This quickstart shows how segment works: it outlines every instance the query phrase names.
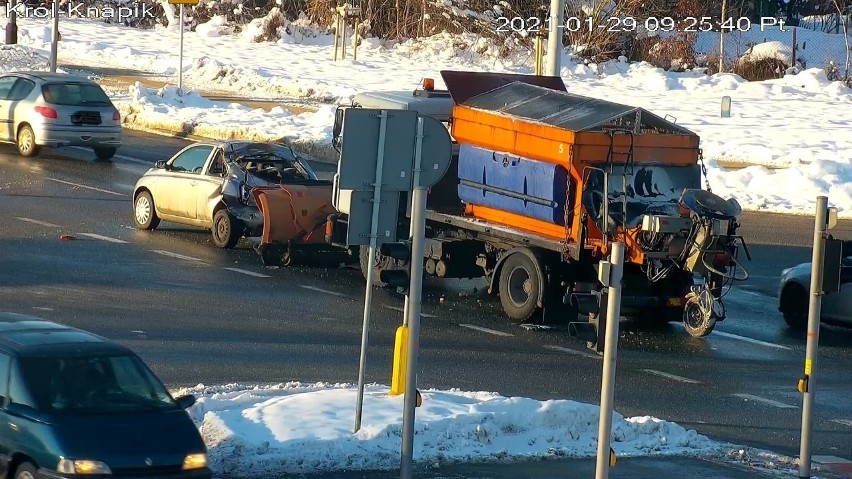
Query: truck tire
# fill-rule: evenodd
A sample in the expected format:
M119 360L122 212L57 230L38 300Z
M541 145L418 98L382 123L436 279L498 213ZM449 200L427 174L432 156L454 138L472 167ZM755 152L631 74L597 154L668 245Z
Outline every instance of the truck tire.
M693 337L703 337L708 335L714 330L716 323L716 317L712 313L709 318L705 318L699 305L699 300L697 296L691 295L688 299L684 308L683 323L686 331Z
M377 249L375 257L373 277L373 285L384 288L388 285L380 280L380 275L381 271L398 269L404 267L404 262L382 255ZM359 261L362 274L366 281L368 272L369 246L361 246L359 249Z
M529 321L539 311L538 300L543 286L541 282L535 265L530 257L522 253L512 253L505 261L500 271L499 284L499 296L503 310L511 320L519 322Z

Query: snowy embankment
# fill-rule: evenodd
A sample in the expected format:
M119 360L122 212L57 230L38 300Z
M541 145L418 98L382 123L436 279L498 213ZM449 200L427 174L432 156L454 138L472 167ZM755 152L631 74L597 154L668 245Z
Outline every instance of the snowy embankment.
M713 192L737 198L745 209L812 215L815 196L825 193L846 218L852 215L852 90L827 79L818 64L837 54L834 47L816 50L816 45L843 46L842 38L817 32L799 34L809 40L804 55L809 70L777 80L750 83L733 74L706 75L700 72L669 73L644 63L632 64L615 61L598 65L577 63L568 55L563 56L562 75L570 92L648 108L659 116L666 116L700 135ZM497 47L478 37L441 35L426 40L384 45L377 39L364 40L358 51L358 60L333 61L333 37L290 23L277 42L253 43L261 26L258 22L236 35L217 19L185 35L184 85L254 97L299 98L320 101L345 100L358 92L368 90L413 90L424 76L435 78L437 88L443 87L439 72L443 69L530 72L530 56L520 51L503 58ZM293 138L296 144L318 146L318 150L330 151L331 107L321 109L319 113L294 115L284 110L252 110L191 95L179 104L172 88L159 91L135 87L116 95L116 102L134 124L165 123L179 130L191 124L194 133L221 137L239 136L256 139ZM67 64L116 67L153 73L174 84L178 65L176 29L139 30L78 19L63 21L60 60ZM48 47L43 21L21 20L21 43L43 51ZM748 32L753 38L733 33L726 44L734 55L745 53L739 47L748 41L782 41L790 32ZM699 52L712 53L718 35L701 36ZM784 54L784 49L774 44L753 50L753 55ZM733 105L731 118L720 117L720 101L730 95Z
M289 383L264 388L240 386L198 387L180 390L176 394L195 394L199 401L189 411L208 445L211 467L219 474L239 473L240 477L265 478L283 474L316 473L344 470L389 470L399 467L402 426L403 396L389 396L387 386L371 385L365 388L361 430L353 434L357 387L346 385ZM495 393L425 390L421 407L416 410L414 456L416 462L432 467L453 463L596 456L599 406L565 400L541 401L518 397L504 397ZM721 444L673 423L649 417L625 418L616 412L613 416L612 447L620 457L661 455L724 455L732 446Z

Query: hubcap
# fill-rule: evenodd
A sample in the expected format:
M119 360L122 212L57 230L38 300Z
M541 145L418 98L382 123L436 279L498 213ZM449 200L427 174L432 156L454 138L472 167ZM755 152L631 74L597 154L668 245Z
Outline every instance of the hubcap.
M521 306L527 303L532 289L532 282L526 270L522 268L515 268L510 274L508 283L509 287L509 297L516 306Z
M697 304L692 303L687 305L687 310L686 314L685 323L690 327L694 329L700 328L704 321L703 314L701 310Z
M33 141L31 136L28 130L24 130L21 134L19 141L19 145L22 150L27 152L31 149Z
M217 221L216 227L217 237L221 240L225 238L227 234L227 225L225 220L221 218Z
M137 200L136 204L135 213L136 219L139 224L146 224L150 218L151 212L151 205L146 196L140 196Z

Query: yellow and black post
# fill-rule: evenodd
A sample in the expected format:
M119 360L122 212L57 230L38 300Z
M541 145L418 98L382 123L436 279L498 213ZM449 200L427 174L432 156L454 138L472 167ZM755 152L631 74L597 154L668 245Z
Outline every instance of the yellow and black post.
M396 288L398 292L405 294L405 303L403 323L397 330L395 335L394 354L392 372L390 395L399 395L405 393L408 350L409 319L408 314L410 278L409 270L411 262L411 240L398 242L382 244L380 250L382 255L395 259L397 263L402 263L408 266L403 269L382 270L380 274L381 281L392 288Z

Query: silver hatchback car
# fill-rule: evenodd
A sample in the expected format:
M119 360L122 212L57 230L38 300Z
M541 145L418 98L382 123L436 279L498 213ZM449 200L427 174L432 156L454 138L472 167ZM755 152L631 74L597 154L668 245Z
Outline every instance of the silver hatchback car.
M100 86L87 78L61 73L37 72L16 72L0 75L0 141L14 142L22 156L29 157L36 155L42 146L55 147L73 146L92 147L98 159L105 160L112 158L122 143L122 130L120 113Z

